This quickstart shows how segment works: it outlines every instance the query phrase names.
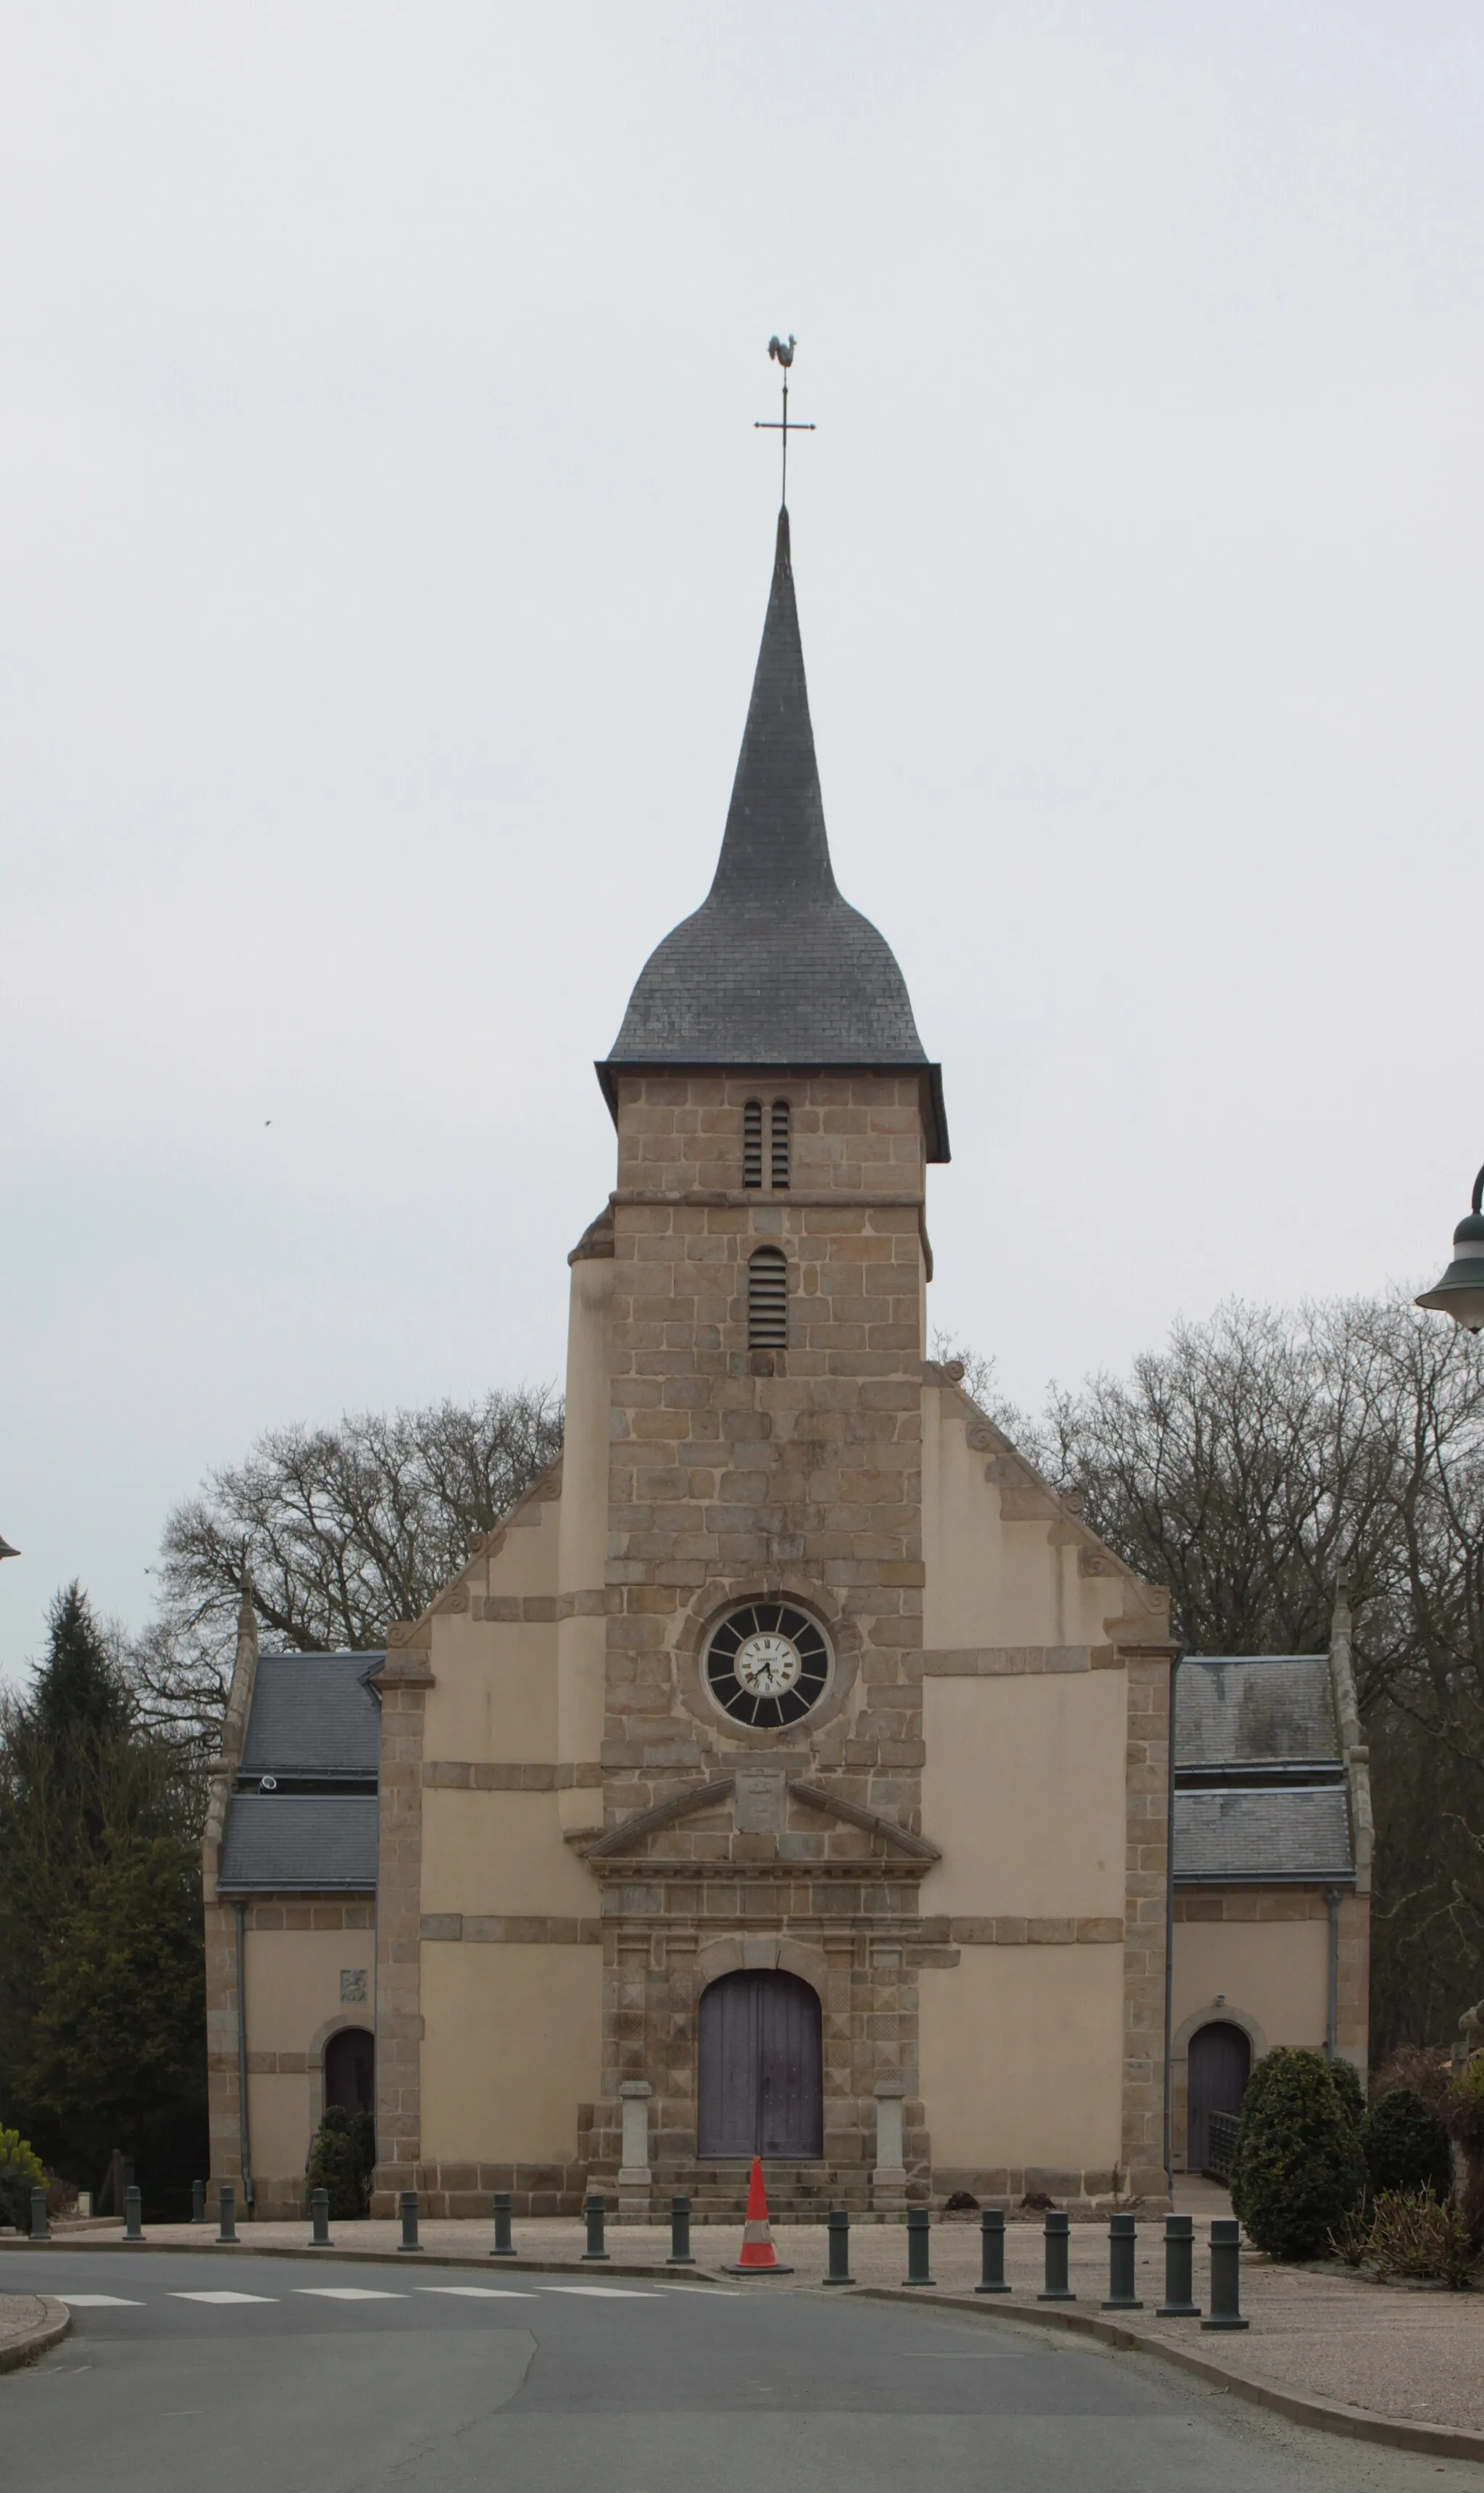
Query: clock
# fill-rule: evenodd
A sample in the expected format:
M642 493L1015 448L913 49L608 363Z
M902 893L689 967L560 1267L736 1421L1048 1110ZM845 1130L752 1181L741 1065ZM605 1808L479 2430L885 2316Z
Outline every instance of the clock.
M827 1687L832 1663L828 1643L816 1622L791 1603L755 1600L728 1612L713 1632L706 1649L704 1674L712 1699L731 1720L750 1727L776 1728L801 1720L815 1708Z

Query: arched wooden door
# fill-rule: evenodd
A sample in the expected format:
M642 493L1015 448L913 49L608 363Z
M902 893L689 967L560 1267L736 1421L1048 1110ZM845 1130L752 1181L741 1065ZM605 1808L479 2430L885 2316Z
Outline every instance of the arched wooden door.
M698 2027L698 2154L710 2158L772 2157L797 2161L818 2158L822 2151L822 2070L820 2007L817 1994L803 1980L784 1972L757 1970L726 1975L708 1987L700 1999Z
M324 2052L324 2098L326 2106L338 2105L353 2114L374 2111L374 2047L372 2033L363 2028L344 2028L330 2036Z
M1208 2116L1213 2112L1239 2113L1251 2066L1251 2043L1245 2031L1227 2022L1217 2022L1200 2027L1190 2040L1188 2056L1188 2099L1187 2170L1199 2174L1204 2170L1208 2155Z

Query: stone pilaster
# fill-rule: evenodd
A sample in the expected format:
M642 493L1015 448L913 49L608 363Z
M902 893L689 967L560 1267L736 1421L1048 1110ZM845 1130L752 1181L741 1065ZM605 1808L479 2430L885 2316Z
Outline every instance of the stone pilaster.
M384 1661L371 1683L381 1702L377 1935L376 2067L378 2161L373 2183L372 2212L393 2214L396 2192L421 2184L421 1879L424 1718L427 1692L434 1684L429 1663L430 1626L427 1619L392 1628Z
M1169 1797L1171 1688L1175 1647L1162 1643L1120 1646L1127 1676L1127 1830L1124 1941L1124 2070L1121 2159L1127 2191L1151 2203L1163 2202L1167 2188L1164 2161L1166 1963L1169 1906Z

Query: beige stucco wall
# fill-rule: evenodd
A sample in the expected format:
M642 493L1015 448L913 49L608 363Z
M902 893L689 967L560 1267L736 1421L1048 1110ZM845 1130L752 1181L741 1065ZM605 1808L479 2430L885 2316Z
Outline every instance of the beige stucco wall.
M1045 1515L1027 1519L1005 1519L1000 1487L985 1475L993 1457L967 1443L973 1409L955 1388L927 1387L923 1396L923 1551L926 1565L923 1641L928 1649L1103 1643L1109 1616L1119 1613L1136 1588L1124 1575L1082 1575L1078 1561L1084 1536L1070 1520L1059 1523L1048 1495Z
M1176 2031L1197 2012L1211 2007L1222 1994L1228 2006L1254 2020L1269 2046L1321 2047L1325 2041L1328 1995L1328 1919L1315 1919L1255 1922L1175 1922L1173 1954L1172 2029Z
M375 1937L372 1930L264 1930L249 1928L245 1942L247 2025L250 2052L305 2052L312 2037L327 2021L342 2016L371 2027L372 2009L343 2009L340 1997L340 1970L365 1967L370 1995L374 1988Z
M466 1761L550 1762L556 1756L556 1627L552 1624L522 1622L485 1623L461 1614L434 1618L430 1660L435 1683L428 1692L425 1716L425 1757Z
M597 1882L563 1839L555 1792L424 1788L422 1907L424 1913L573 1916L595 1915L600 1908Z
M1123 1951L1117 1946L965 1946L957 1968L924 1970L920 1978L921 2082L935 2167L1023 2171L1028 2167L1110 2172L1118 2163L1121 2129Z
M311 2083L307 2075L252 2073L249 2081L252 2157L255 2206L260 2214L283 2208L285 2196L297 2201L315 2126L312 2109Z
M423 2055L423 2145L426 2157L439 2162L568 2163L577 2155L577 2105L595 2098L599 2090L603 1953L590 1945L477 1945L428 1941L423 1944L423 2001L428 2036Z
M924 1913L1122 1917L1125 1898L1125 1673L1102 1669L1078 1673L926 1681L924 1691L923 1824L944 1857L923 1882Z
M371 1928L344 1930L263 1929L248 1928L245 1946L250 2139L255 2197L260 2213L288 2202L297 2209L306 2160L323 2102L321 2036L326 2028L358 2026L371 2031L374 2014L375 1935ZM341 2002L340 1971L358 1968L366 1970L368 1998L364 2006ZM269 2055L303 2062L301 2067L266 2071L253 2063Z
M554 1594L557 1584L560 1534L560 1497L537 1495L522 1503L514 1520L506 1527L503 1544L488 1560L488 1581L490 1591L505 1595L532 1595Z

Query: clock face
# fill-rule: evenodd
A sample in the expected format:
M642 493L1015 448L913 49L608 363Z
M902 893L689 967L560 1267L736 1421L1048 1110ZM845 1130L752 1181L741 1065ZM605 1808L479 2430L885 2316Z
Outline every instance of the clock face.
M758 1633L746 1637L734 1657L732 1668L741 1686L755 1696L776 1696L794 1686L800 1674L800 1655L789 1637L776 1633Z
M802 1719L819 1701L829 1681L830 1652L822 1632L814 1620L790 1603L760 1601L738 1607L714 1630L705 1656L705 1676L712 1698L732 1721L754 1727L779 1727Z

